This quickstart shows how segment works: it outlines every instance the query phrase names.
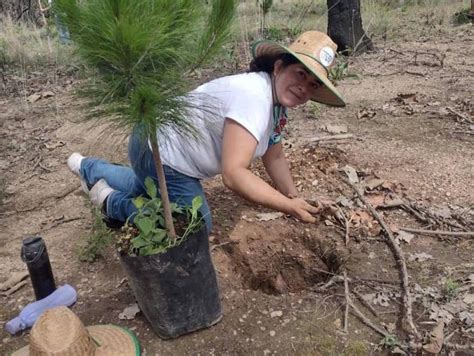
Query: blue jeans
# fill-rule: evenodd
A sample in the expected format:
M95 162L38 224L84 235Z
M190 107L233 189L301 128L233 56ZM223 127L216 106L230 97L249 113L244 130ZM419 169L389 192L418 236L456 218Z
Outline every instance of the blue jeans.
M106 213L108 217L121 221L126 221L128 217L132 217L137 210L132 200L140 195L147 196L144 184L145 178L148 176L152 178L157 186L159 186L152 153L148 145L148 141L141 133L140 129L136 128L129 139L129 159L132 167L113 164L99 158L87 157L81 161L80 173L90 186L94 184L101 179L105 179L109 186L116 190L107 197ZM200 180L183 174L165 165L164 169L170 201L176 203L180 206L190 206L194 197L201 196L203 201L200 211L205 221L209 233L212 228L212 221L209 208Z

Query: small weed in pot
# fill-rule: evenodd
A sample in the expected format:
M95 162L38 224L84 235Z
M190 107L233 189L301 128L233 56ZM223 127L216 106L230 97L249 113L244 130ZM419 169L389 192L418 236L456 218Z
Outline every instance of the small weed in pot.
M121 236L118 242L118 251L122 254L126 254L132 256L145 256L162 253L173 247L177 246L184 241L190 236L201 229L204 223L199 214L199 209L202 204L202 199L199 195L194 198L190 207L180 207L175 203L170 204L177 234L176 239L171 239L167 234L163 211L163 206L162 201L158 195L157 189L152 179L148 176L145 180L146 190L149 197L138 197L133 201L139 212L133 217L134 224L130 224L129 220L124 228L125 234Z

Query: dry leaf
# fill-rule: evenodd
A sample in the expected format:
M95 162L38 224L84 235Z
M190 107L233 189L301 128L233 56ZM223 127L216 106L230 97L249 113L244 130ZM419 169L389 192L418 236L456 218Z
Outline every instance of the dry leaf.
M396 111L396 109L393 104L387 103L382 106L382 110L384 113L388 113L388 114L392 113Z
M341 195L336 199L336 203L339 204L344 207L352 207L353 205L352 200L348 199L346 196Z
M384 183L384 180L382 179L374 178L372 179L371 179L366 182L365 183L366 187L370 190L372 190L380 186Z
M399 230L397 237L396 237L398 241L403 241L409 244L414 237L414 235L405 231L401 230L400 232Z
M448 219L452 217L451 210L449 207L445 206L443 207L439 207L432 209L430 209L430 212L436 216L443 218Z
M348 178L350 183L355 184L359 182L359 179L356 170L352 167L348 165L345 166L341 168L346 174Z
M424 345L423 346L423 350L433 354L438 354L441 350L443 345L444 339L444 322L438 322L438 323L430 334L428 344Z
M347 125L336 125L328 124L324 126L323 129L329 133L338 134L342 133L346 133L348 132L348 128Z
M362 294L363 299L370 303L374 305L379 305L384 307L388 307L389 305L390 299L388 295L383 292L379 292L375 293L371 293L363 295Z
M44 98L48 98L54 96L55 94L51 91L46 91L42 93L42 97Z
M432 258L434 257L426 253L422 252L423 253L410 254L409 259L410 262L416 261L421 262L423 262L430 259L434 259Z
M33 103L37 101L42 98L41 94L36 93L31 95L26 99L26 100L31 103Z
M135 318L135 317L140 311L138 304L134 304L125 308L122 313L119 314L119 319L124 320L130 320Z
M474 302L474 294L468 294L464 296L463 301L464 303L469 304L473 304Z
M398 233L400 231L398 225L393 223L388 223L388 225L390 229L393 233Z
M274 212L270 213L258 213L256 219L259 221L268 221L277 219L283 216L284 216L284 214L280 212Z
M366 118L369 119L373 118L376 114L376 112L370 109L366 108L361 108L357 113L357 117L358 119L362 119Z
M388 208L391 207L396 207L400 206L404 204L404 201L395 195L394 195L390 193L389 194L385 196L384 207Z
M45 146L48 150L52 150L56 148L61 147L65 145L65 142L63 141L58 141L50 144L46 143L44 144Z
M376 236L380 233L381 229L378 223L374 219L367 211L361 209L357 209L350 212L349 216L349 220L355 228L362 228L363 232L370 236Z
M382 193L383 194L378 193L380 194L369 194L366 196L366 200L375 208L382 206L384 206L385 198L384 194Z
M462 311L464 312L459 313L459 319L465 324L469 327L473 326L474 324L474 314L467 311Z
M8 280L0 284L0 291L5 291L15 286L29 275L27 271L22 271L20 272L12 272Z
M431 305L429 318L432 320L440 321L444 322L445 325L447 325L451 322L454 317L451 313L443 309L436 304L432 303L434 304Z

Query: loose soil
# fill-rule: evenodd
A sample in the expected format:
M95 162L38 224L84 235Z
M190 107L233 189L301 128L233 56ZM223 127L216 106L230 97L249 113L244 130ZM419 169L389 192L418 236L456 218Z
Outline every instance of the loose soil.
M74 93L79 83L75 74L49 67L23 78L7 73L0 99L2 192L0 250L1 265L0 281L5 281L12 273L26 269L19 255L22 237L39 234L45 239L58 286L67 283L78 289L78 301L72 308L85 324L111 323L127 327L136 333L146 354L176 355L244 354L359 355L383 353L376 347L382 338L350 314L347 334L343 332L344 308L344 287L339 282L321 289L331 278L345 270L352 279L350 289L367 297L379 316L374 315L355 299L366 315L403 340L407 335L401 328L402 305L398 266L378 224L362 205L358 204L350 187L344 183L340 168L351 166L366 183L380 178L384 183L365 193L373 203L402 197L420 211L429 212L443 222L436 225L423 223L409 210L399 207L379 209L386 222L396 231L398 227L427 228L460 231L459 225L473 231L474 177L474 136L472 99L474 54L472 25L465 25L423 40L388 43L373 52L350 60L350 74L338 86L349 104L344 108L331 108L310 104L291 112L286 150L299 192L308 199L324 196L336 201L350 222L348 246L344 243L345 227L329 213L321 215L317 224L307 225L285 216L266 221L258 214L271 212L242 200L225 188L219 177L204 183L213 216L214 228L210 237L212 255L218 275L224 312L224 319L215 327L165 342L154 335L143 315L139 314L132 320L120 320L118 315L135 301L113 247L109 247L106 257L93 263L79 262L77 250L91 235L93 216L88 198L82 193L78 179L67 170L66 159L74 151L126 164L126 135L96 122L84 122L87 111ZM451 312L453 318L445 328L445 335L453 333L449 341L458 344L472 343L473 330L460 312L473 316L472 302L461 304L472 293L474 282L473 248L472 237L414 235L410 242L400 242L407 259L411 287L416 299L414 306L415 322L423 334L429 334L436 323L428 305L435 303L440 306L459 301L462 308ZM28 283L14 294L1 296L0 317L1 328L35 297ZM12 337L2 331L0 350L4 355L28 343L28 331ZM314 138L334 132L328 125L346 125L352 139L314 142ZM453 295L446 295L448 281L456 282ZM258 161L252 169L268 180ZM43 95L38 101L27 102L31 94Z

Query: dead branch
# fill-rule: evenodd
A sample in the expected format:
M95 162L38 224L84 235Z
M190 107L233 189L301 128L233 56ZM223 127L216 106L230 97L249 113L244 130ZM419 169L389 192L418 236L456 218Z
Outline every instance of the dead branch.
M5 292L0 292L0 294L5 296L9 296L13 294L27 284L27 281L22 281L18 283L10 289Z
M314 268L316 271L332 275L331 279L327 282L319 286L312 289L312 291L317 292L325 292L328 288L338 284L344 282L344 278L342 276L329 272L320 269ZM348 277L347 277L348 282L358 282L362 283L366 282L373 283L387 284L392 286L399 285L399 283L392 281L385 280L373 278Z
M336 217L339 217L344 223L345 230L345 234L344 239L345 245L347 248L349 241L349 223L344 213L341 208L338 208L338 213Z
M347 333L348 331L348 318L350 301L349 290L349 289L346 270L343 273L344 280L345 296L346 303L345 307L344 322L344 332Z
M446 110L454 115L460 119L461 119L461 122L467 122L471 124L474 124L474 121L473 121L465 115L449 107L446 107Z
M403 299L405 319L409 325L416 339L420 341L421 337L414 323L412 313L412 302L409 288L408 273L403 251L402 250L397 243L390 229L385 222L371 204L367 201L363 195L355 185L344 178L345 183L349 185L380 224L384 230L388 239L389 244L393 251L400 269L402 279Z
M444 66L444 61L446 57L446 53L439 54L435 53L419 51L416 51L413 58L414 60L414 64L417 65L419 65L418 64L417 60L419 55L424 55L431 56L437 59L439 62L438 66L442 67ZM429 63L422 61L420 63L425 65L436 66L437 66L437 65L433 63Z
M311 143L317 142L324 141L341 140L354 138L354 135L350 134L337 134L339 135L325 136L319 136L313 137L308 139L308 142Z
M474 131L460 130L455 130L453 131L452 132L452 133L461 134L474 135Z
M380 327L376 325L369 319L355 306L353 302L349 299L349 304L352 309L353 310L355 315L365 324L383 336L387 337L391 335L386 331Z
M336 284L344 281L343 277L342 277L339 275L334 275L330 280L321 286L313 288L312 290L315 292L322 292L326 290L330 287Z
M405 204L401 207L405 210L406 210L412 214L419 220L422 222L427 223L431 223L431 221L416 209L412 207L412 204Z
M474 236L474 232L461 232L451 231L431 230L418 229L403 227L398 228L402 230L409 232L422 234L433 235L438 235L457 236Z
M377 317L379 316L378 312L367 302L359 292L354 289L352 292L358 299L373 315Z
M378 73L366 74L366 76L380 77L384 76L382 77L397 75L401 74L401 75L405 74L418 76L425 77L426 75L426 73L417 72L406 70L398 70L400 71L396 71L388 73Z
M363 282L371 282L383 284L395 285L399 285L399 283L392 281L380 279L374 278L367 278L356 277L352 278L356 281Z
M211 246L210 251L212 251L217 248L220 247L230 244L234 244L238 242L236 241L226 241L228 242L219 243L221 244L216 244Z
M452 350L474 350L474 343L470 342L472 343L464 344L460 344L446 343L443 345Z

